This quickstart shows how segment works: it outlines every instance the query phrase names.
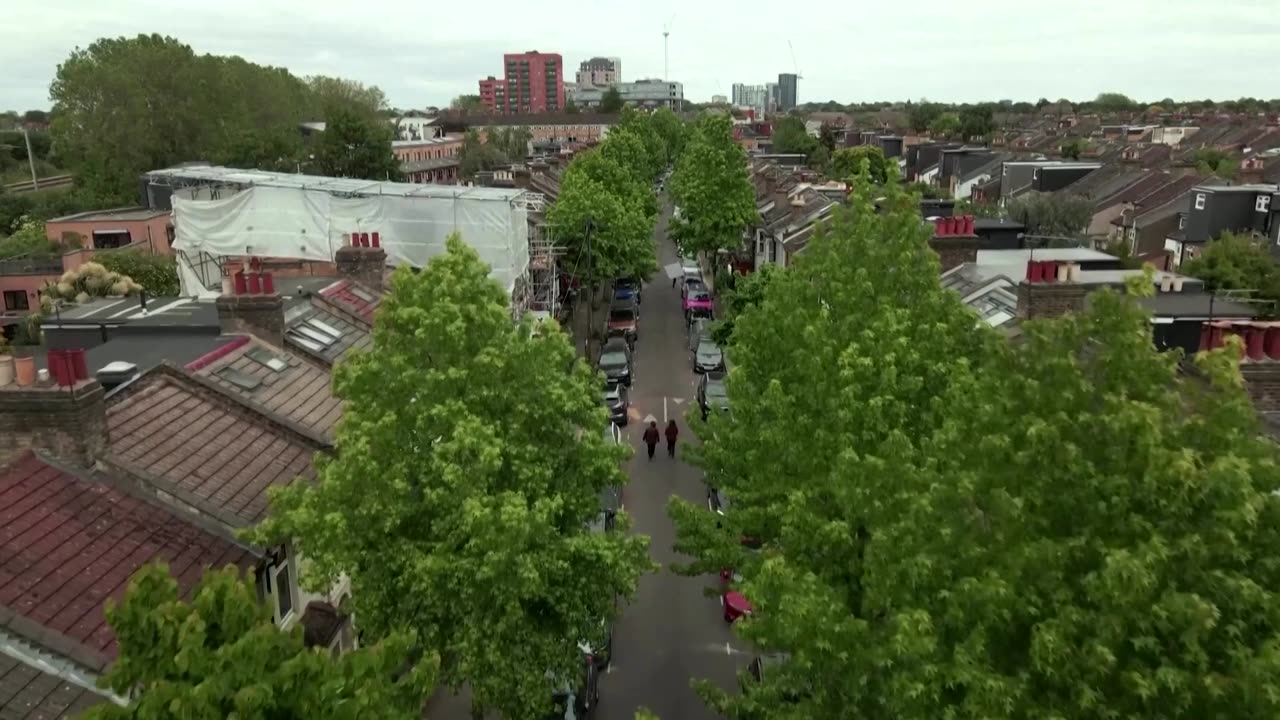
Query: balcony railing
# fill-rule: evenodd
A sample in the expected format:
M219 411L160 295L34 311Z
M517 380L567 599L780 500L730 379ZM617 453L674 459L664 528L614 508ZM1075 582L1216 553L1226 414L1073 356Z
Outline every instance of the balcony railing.
M24 257L0 260L0 276L33 275L61 275L63 271L62 259L57 256L43 256L41 257Z

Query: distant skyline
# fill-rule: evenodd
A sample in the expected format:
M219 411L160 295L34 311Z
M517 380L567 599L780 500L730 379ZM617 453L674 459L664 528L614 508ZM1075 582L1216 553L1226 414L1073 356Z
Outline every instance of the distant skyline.
M798 102L860 102L927 98L942 101L1091 99L1102 91L1122 92L1141 101L1280 97L1276 52L1280 45L1280 16L1273 0L1230 0L1207 6L1198 0L1078 0L1043 10L1022 0L988 0L968 4L921 0L911 5L787 6L761 0L639 3L605 0L590 3L489 1L479 5L429 6L407 0L371 0L358 4L318 0L225 0L212 4L176 4L169 0L118 0L97 4L81 0L45 0L6 7L6 22L0 30L0 109L45 109L56 68L76 46L87 46L98 38L156 32L178 38L199 53L238 55L258 64L282 66L300 76L319 74L345 77L381 87L394 107L445 106L455 95L476 93L479 78L502 74L502 53L535 50L562 54L570 81L580 62L593 56L620 56L627 80L663 76L662 25L675 17L670 37L670 79L684 83L686 99L704 103L714 94L730 95L732 83L763 84L795 69L786 41L793 43L800 72Z

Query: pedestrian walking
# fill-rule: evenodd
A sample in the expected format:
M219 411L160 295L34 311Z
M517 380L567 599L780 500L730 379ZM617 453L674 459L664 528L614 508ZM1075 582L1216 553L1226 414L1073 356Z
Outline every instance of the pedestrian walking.
M648 456L650 462L654 457L656 447L660 439L660 434L656 420L650 422L643 435L643 440L647 446Z
M669 457L674 458L677 439L679 433L677 424L675 420L671 418L665 430L665 435Z

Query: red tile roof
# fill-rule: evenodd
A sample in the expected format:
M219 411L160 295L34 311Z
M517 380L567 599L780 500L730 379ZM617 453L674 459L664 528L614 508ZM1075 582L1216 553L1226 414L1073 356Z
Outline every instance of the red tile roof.
M383 298L383 293L365 287L350 280L344 279L333 283L319 291L319 296L327 303L343 311L357 319L362 320L372 326L374 315Z
M291 484L296 478L313 478L313 453L328 446L327 441L315 433L264 412L229 395L207 380L195 378L165 363L142 375L109 398L107 410L108 446L104 463L158 488L233 527L249 526L261 520L267 509L267 491L270 487Z
M178 514L129 495L101 478L83 478L53 466L28 452L0 473L0 607L9 612L0 614L0 621L13 633L91 667L97 664L92 658L113 659L117 651L116 642L102 611L106 598L120 598L134 572L152 561L166 561L184 593L191 589L207 567L232 564L247 568L256 562L250 550L200 528Z

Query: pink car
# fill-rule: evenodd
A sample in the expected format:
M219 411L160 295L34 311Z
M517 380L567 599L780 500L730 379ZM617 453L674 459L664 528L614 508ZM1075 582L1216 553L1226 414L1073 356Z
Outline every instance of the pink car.
M730 589L732 585L741 581L741 577L730 568L722 568L721 573L722 593L721 598L724 620L730 624L742 617L752 614L753 607L746 597L736 590Z
M688 292L683 301L683 309L686 314L694 314L707 317L713 316L713 302L711 296L707 291L695 291Z

